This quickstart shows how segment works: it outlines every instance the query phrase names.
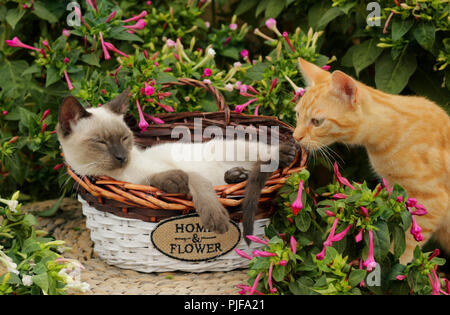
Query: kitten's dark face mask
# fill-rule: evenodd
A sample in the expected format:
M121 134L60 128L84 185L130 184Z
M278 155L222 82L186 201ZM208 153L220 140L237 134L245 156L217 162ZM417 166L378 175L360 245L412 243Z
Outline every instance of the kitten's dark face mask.
M128 105L128 95L129 91L128 89L112 101L99 108L84 109L80 103L72 96L66 98L60 108L59 115L59 123L57 127L58 138L62 146L66 160L73 169L80 175L103 175L108 172L125 168L129 162L130 153L133 147L133 134L126 124L123 119L123 114L127 111Z

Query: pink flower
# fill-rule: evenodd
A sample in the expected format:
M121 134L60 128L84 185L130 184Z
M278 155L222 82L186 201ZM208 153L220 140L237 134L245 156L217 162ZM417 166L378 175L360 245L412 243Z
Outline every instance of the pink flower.
M86 0L86 1L98 14L98 10L97 5L95 0Z
M285 266L287 263L287 261L285 260L280 260L278 264L280 266Z
M376 187L376 190L373 196L373 198L377 197L381 190L382 190L382 186L378 184Z
M405 275L397 275L396 278L396 280L402 281L403 280L408 276Z
M110 56L108 50L103 39L103 36L101 31L99 34L102 48L104 53L104 56L105 60L108 60L112 58Z
M42 49L31 46L25 44L21 42L17 36L11 40L7 40L5 41L8 46L12 47L16 47L28 49L30 50L41 51L41 50Z
M270 94L276 85L277 83L277 78L273 78L275 79L272 81L271 87L269 91L269 95Z
M65 64L68 64L70 61L70 59L66 57L65 57L63 61L64 61Z
M277 254L275 253L268 252L266 251L256 250L252 252L253 256L260 257L270 257L277 256Z
M67 39L70 35L70 31L66 29L63 29L62 33Z
M291 235L290 242L290 247L291 251L295 256L297 247L297 242L294 237L295 236Z
M293 92L295 93L295 94L293 98L292 98L290 102L294 102L298 99L296 98L303 96L305 92L305 89L302 88L298 88L298 90Z
M127 58L130 56L126 54L116 48L113 44L108 42L104 42L105 47L109 50L119 54Z
M333 195L332 198L337 199L344 199L348 197L344 194L342 193L341 193L337 193Z
M327 71L330 70L331 66L327 65L323 65L325 66L322 66L322 69Z
M74 9L75 13L80 19L83 25L85 25L84 19L83 19L80 7L79 6L75 6Z
M274 293L278 290L275 288L273 288L272 281L273 262L272 261L269 267L268 276L268 281L269 289L270 293Z
M254 116L258 116L258 112L260 107L260 105L257 105L254 112Z
M165 122L161 119L157 117L152 116L145 113L144 114L145 116L153 122L157 124L164 124Z
M206 68L204 69L204 73L203 75L207 77L210 77L212 74L212 70L210 68Z
M246 239L247 237L250 241L261 244L266 245L268 244L268 241L267 240L263 240L261 239L256 236L252 235L246 235Z
M140 106L138 99L136 99L136 104L139 114L139 120L140 118L138 125L141 130L141 133L147 130L147 129L149 125L147 121L145 119Z
M336 178L342 188L342 185L344 185L352 189L353 190L355 190L355 187L352 186L346 178L342 177L341 173L339 171L338 166L336 161L334 164L334 170Z
M227 83L224 88L228 91L230 92L234 91L232 90L234 89L232 84L231 83Z
M166 41L166 45L169 47L176 47L176 42L171 39L167 39Z
M132 21L136 21L148 15L147 11L143 10L140 14L128 19L124 20L122 20L123 23L127 23Z
M117 12L114 10L108 17L105 21L105 23L107 23L111 21L116 15Z
M60 164L56 164L53 168L53 170L58 170L65 164L61 163Z
M43 114L40 121L42 123L50 113L50 109L46 109Z
M235 248L235 252L240 256L247 259L251 260L252 258L252 257L243 251L239 249Z
M336 214L334 212L327 210L325 210L325 212L328 216L332 217L336 217Z
M3 110L5 111L2 111L2 113L4 116L8 115L9 112L7 110Z
M372 230L369 230L369 251L367 259L363 262L363 266L367 268L368 271L372 271L372 269L376 267L376 262L374 258L373 238L373 234Z
M47 124L45 123L43 123L41 129L40 133L43 134L46 128L47 128Z
M169 112L174 112L174 110L171 106L162 104L156 101L155 102L155 103L166 111Z
M350 229L351 228L351 224L349 224L346 229L341 232L337 234L332 237L331 242L335 242L339 241L343 239Z
M255 88L250 85L246 85L247 89L251 91L251 92L255 94L259 94L259 93Z
M437 275L435 270L433 269L431 273L429 274L428 275L432 288L432 295L440 295L441 287L440 281L438 276Z
M355 242L360 243L358 242L362 241L363 237L363 228L361 228L357 235L355 237Z
M248 58L249 54L248 50L244 49L240 52L241 57L244 59Z
M323 260L325 256L326 252L326 247L328 246L332 246L332 241L337 225L339 218L336 217L334 221L329 235L326 240L323 244L323 248L321 252L320 253L316 255L316 259L319 260Z
M145 95L148 96L152 95L154 92L154 88L151 86L147 84L149 83L145 82L144 83L145 86L144 91Z
M255 279L254 284L253 284L249 293L249 295L253 295L255 293L256 289L257 286L260 278L262 274L262 272L259 272L259 273Z
M73 86L68 75L66 70L64 70L64 74L66 81L67 82L69 91L71 91L73 88Z
M50 53L51 49L47 40L44 40L42 43L45 48L47 48L48 52L49 51Z
M238 26L236 23L233 23L229 25L229 28L234 31L235 30L239 27Z
M252 103L258 100L259 99L256 98L252 99L245 103L240 105L236 105L235 110L235 112L241 113L244 109Z
M384 186L388 192L388 196L389 198L393 190L393 187L390 188L385 178L383 178L382 181Z
M136 24L132 25L124 26L123 27L128 29L131 30L142 30L146 25L146 24L145 20L141 19L139 20L138 20Z
M296 200L292 203L291 208L294 214L295 217L302 208L303 208L302 199L303 181L301 180L300 179L299 184L298 192Z
M413 236L417 242L421 242L423 239L423 237L421 233L421 228L417 223L415 218L416 217L412 215L411 217L412 219L412 223L411 227L410 232Z
M418 204L415 206L416 210L416 211L410 213L413 215L419 216L423 216L423 215L427 214L427 210L426 209L423 205Z
M440 254L440 250L439 249L435 249L430 256L429 258L428 256L428 261L429 261L435 257L436 257Z
M361 211L364 216L367 217L369 216L368 210L364 207L362 206L360 206Z
M207 28L209 29L210 27L210 22L206 21L204 22L206 27Z
M152 0L151 2L150 0L146 2L146 5L149 6L152 4Z
M269 19L265 21L265 23L266 27L272 30L275 26L276 28L277 22L275 19L271 18L269 18Z
M402 203L403 203L403 196L398 196L396 199L397 202Z
M207 84L212 84L211 80L207 79L204 79L203 82Z
M291 49L293 53L294 52L295 54L295 50L289 39L288 33L287 32L283 32L282 35Z

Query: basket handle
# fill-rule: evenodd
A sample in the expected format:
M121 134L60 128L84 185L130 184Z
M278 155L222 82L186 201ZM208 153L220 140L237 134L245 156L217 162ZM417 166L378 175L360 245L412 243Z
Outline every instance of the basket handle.
M227 125L230 123L231 117L231 111L227 104L226 104L225 100L223 96L218 89L211 85L194 79L188 78L179 78L178 81L164 83L162 88L167 88L176 85L188 85L202 88L207 91L211 93L215 99L217 104L218 111L223 111L225 116L225 121Z

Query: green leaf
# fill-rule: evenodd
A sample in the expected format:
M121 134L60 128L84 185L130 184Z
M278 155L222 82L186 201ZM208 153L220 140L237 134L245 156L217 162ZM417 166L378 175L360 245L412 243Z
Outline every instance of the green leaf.
M432 48L434 44L435 38L435 32L436 32L434 24L429 22L425 23L426 22L420 22L413 27L412 33L415 38L420 45L425 49L429 51L431 51Z
M416 58L413 53L410 52L405 48L403 52L395 62L388 51L384 52L380 58L378 58L375 64L375 82L377 88L388 93L397 94L401 92L406 86L410 77L415 71L417 67L417 63Z
M33 226L37 223L35 218L32 214L28 213L24 216L22 223L23 224L28 227L32 227Z
M442 77L438 76L438 74L430 69L426 72L426 67L418 66L417 70L411 78L408 85L409 88L419 95L424 96L444 107L449 104L450 98L450 92L448 87L441 87ZM445 79L450 81L450 75Z
M392 22L392 27L391 32L392 32L391 36L393 41L396 41L400 39L410 30L414 23L414 19L405 19L395 18Z
M33 281L33 284L35 284L39 287L41 288L45 295L46 294L47 294L49 287L49 281L47 273L40 273L42 274L35 275L32 277Z
M32 12L37 16L40 18L45 20L52 24L58 22L58 18L51 12L46 8L46 6L39 1L38 1L34 3L34 4Z
M261 0L263 1L259 1L259 3L257 7L256 8L255 13L255 17L259 16L261 12L262 13L265 10L268 4L269 0Z
M136 41L143 42L143 41L139 36L135 34L131 34L127 32L126 31L123 27L122 27L119 26L112 29L109 34L109 37L119 40Z
M359 76L360 71L361 71L376 61L376 60L384 50L381 48L376 46L378 41L377 39L371 39L365 41L359 45L353 50L352 57L353 65L356 71L356 75Z
M46 83L45 87L47 87L53 84L61 79L59 72L59 69L53 64L51 64L47 69L46 79Z
M328 10L322 15L316 25L316 29L319 30L321 30L325 28L331 21L344 14L344 12L338 8L337 7L333 7Z
M265 11L265 15L266 19L269 18L275 18L283 11L284 7L284 2L282 2L278 0L269 0Z
M358 269L353 269L350 274L348 279L349 285L353 287L357 285L365 278L366 274L366 270Z
M308 11L308 25L314 29L318 29L317 26L318 22L325 14L330 7L330 2L326 0L324 0L317 3L310 7Z
M93 53L89 54L86 54L82 55L81 60L86 63L90 65L91 65L95 66L100 67L99 61L99 57L97 54Z
M278 282L281 282L284 278L286 274L286 267L284 266L279 266L279 265L274 267L272 275L274 280Z
M201 99L198 103L201 106L203 111L208 112L213 112L217 111L217 103L215 99L212 95L208 93L205 97Z
M405 250L406 247L405 232L401 227L397 226L395 226L393 231L392 233L394 245L394 255L397 259L398 258L402 255Z
M55 203L55 204L48 209L46 210L40 211L36 213L39 216L44 217L48 217L54 215L59 208L65 196L65 192Z
M380 221L374 224L375 229L373 229L373 238L374 256L376 261L381 261L385 258L388 253L390 249L390 242L389 231L387 223L383 221ZM369 246L368 241L369 243L369 236L365 237L366 245Z
M257 63L249 69L248 69L246 73L246 77L252 80L254 80L258 81L263 79L264 72L265 70L268 66L268 64L264 62L259 62L261 63Z
M240 1L238 6L236 9L235 14L239 16L240 15L248 11L256 5L259 1L260 0L247 0L245 1Z
M308 212L303 209L295 216L295 224L298 229L302 232L306 232L309 228L311 223L311 218Z
M6 20L9 25L14 29L16 25L21 19L24 15L26 11L26 10L21 9L17 8L16 8L8 10L6 16Z
M305 285L301 279L301 278L294 282L290 282L288 286L289 286L289 290L295 295L311 295L315 293L308 287L311 286L313 285L312 279L310 285Z

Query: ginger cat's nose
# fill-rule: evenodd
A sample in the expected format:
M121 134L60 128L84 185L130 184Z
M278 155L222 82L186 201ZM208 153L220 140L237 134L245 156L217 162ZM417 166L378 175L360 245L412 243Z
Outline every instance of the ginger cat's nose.
M299 142L304 138L304 134L303 134L299 131L297 130L299 129L295 129L294 133L293 134L294 139L298 142Z

